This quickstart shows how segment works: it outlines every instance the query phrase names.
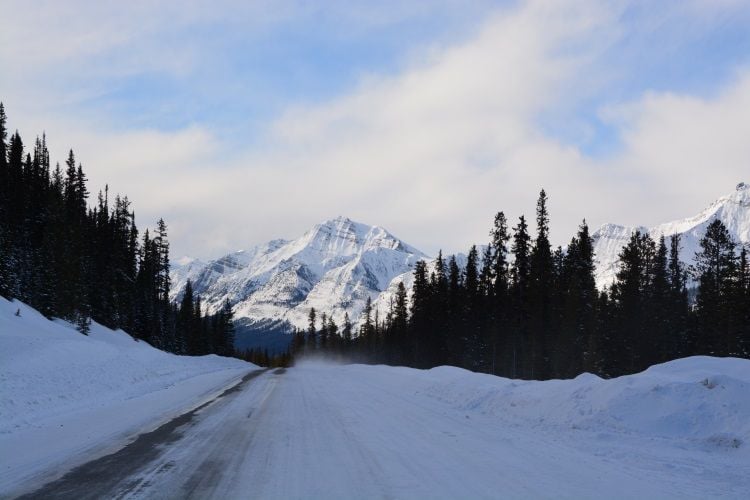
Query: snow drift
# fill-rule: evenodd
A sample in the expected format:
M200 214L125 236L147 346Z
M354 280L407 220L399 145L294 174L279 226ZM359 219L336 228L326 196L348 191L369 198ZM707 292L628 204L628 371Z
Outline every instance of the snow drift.
M71 324L61 320L49 320L25 304L0 298L0 492L4 491L11 479L16 480L70 459L69 455L92 450L97 444L108 439L120 439L149 428L207 398L256 366L242 361L213 355L198 357L177 356L156 349L145 342L137 341L121 330L114 331L92 322L90 336L81 335Z
M734 358L719 358L696 356L654 366L641 373L608 380L586 373L571 380L519 381L478 374L451 367L442 367L431 370L430 378L434 380L419 391L456 409L498 417L514 425L568 431L593 431L600 437L622 435L667 440L682 447L714 448L719 447L750 449L750 360Z

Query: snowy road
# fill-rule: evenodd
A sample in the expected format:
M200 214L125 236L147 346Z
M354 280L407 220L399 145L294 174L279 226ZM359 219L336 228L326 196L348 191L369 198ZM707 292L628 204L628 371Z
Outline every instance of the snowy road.
M431 394L429 388L446 382L439 377L454 376L452 371L433 372L381 367L308 365L292 369L258 372L235 389L195 411L183 415L117 453L82 466L30 495L39 498L538 498L672 498L743 497L750 485L743 473L748 455L744 450L721 451L690 450L641 436L614 436L604 433L577 433L527 424L510 416L504 418L448 404Z

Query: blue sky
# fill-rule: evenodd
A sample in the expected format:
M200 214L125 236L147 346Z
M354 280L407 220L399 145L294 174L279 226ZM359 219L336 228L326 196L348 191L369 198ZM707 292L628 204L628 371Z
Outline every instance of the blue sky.
M512 217L532 212L537 191L545 186L551 198L553 237L564 244L584 216L592 223L653 224L694 214L749 174L750 154L741 137L750 137L750 111L742 109L750 90L750 3L730 0L645 1L385 2L138 2L25 1L3 1L7 16L0 40L0 93L13 125L28 139L46 129L56 159L72 146L87 169L94 189L106 182L133 199L141 226L162 215L168 220L175 252L207 258L276 237L292 237L314 223L341 214L387 228L426 252L461 250L484 239L494 211L503 209ZM33 40L28 40L28 26L39 27Z

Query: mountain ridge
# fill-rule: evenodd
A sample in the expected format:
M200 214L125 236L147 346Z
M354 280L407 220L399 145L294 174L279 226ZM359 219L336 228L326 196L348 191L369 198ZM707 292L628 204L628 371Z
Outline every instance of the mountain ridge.
M695 216L659 224L650 228L643 226L624 226L610 223L604 224L593 233L596 268L596 286L601 289L611 285L614 280L617 270L619 252L636 230L648 234L657 241L662 236L668 238L676 233L681 235L680 259L687 264L691 264L700 247L699 243L708 225L716 219L721 219L735 241L742 244L750 244L750 185L741 181L732 193L720 197Z
M232 303L236 318L243 319L245 325L256 323L263 325L274 324L275 331L284 326L306 328L311 307L330 316L340 325L346 312L353 323L357 323L368 299L372 301L373 313L384 319L401 281L411 291L413 266L419 260L424 260L433 267L435 260L382 228L357 222L343 216L338 216L315 225L298 238L290 240L278 239L247 249L228 254L209 262L183 258L172 272L171 300L179 300L188 278L192 280L194 289L210 312L216 311L227 299ZM685 263L691 264L706 226L717 217L723 221L736 241L743 244L750 243L750 185L740 182L732 193L720 197L695 216L664 223L651 227L604 224L593 232L597 286L602 289L612 284L617 269L619 252L635 230L648 233L656 239L678 233L682 235L680 256ZM465 266L465 255L457 254L460 267Z

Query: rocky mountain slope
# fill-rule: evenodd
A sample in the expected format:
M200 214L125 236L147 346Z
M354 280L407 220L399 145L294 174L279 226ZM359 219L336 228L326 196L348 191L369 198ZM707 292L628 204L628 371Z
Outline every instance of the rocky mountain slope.
M381 227L361 224L344 217L339 217L316 225L299 238L291 241L275 240L252 249L227 255L207 264L188 261L176 266L172 274L173 287L171 296L174 301L179 299L189 278L193 282L195 293L200 295L210 310L217 310L226 299L232 303L237 318L243 318L259 324L285 323L305 328L311 307L332 316L339 325L343 322L345 312L356 322L368 299L376 300L396 276L408 274L417 260L427 258L424 254L395 237Z

